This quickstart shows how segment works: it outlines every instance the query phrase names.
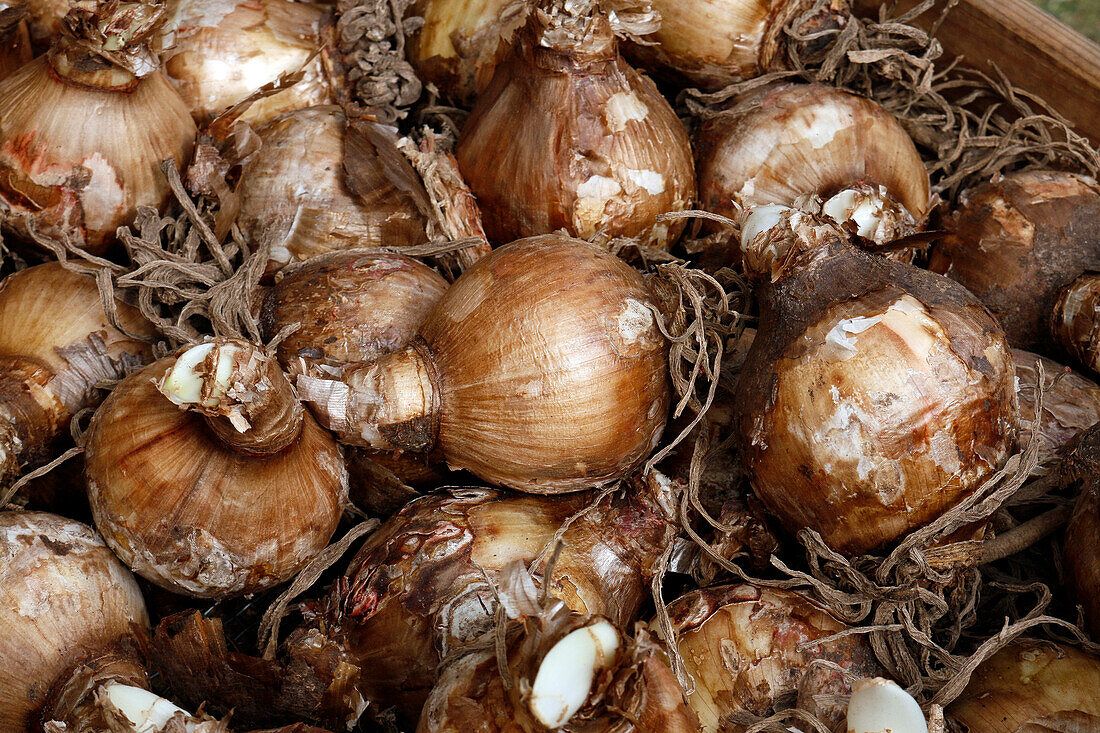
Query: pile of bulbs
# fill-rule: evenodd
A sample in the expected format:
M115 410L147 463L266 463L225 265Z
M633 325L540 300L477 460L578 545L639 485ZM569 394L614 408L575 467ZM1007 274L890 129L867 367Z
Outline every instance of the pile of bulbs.
M946 724L972 731L1100 730L1100 659L1070 645L1017 641L981 665L953 706L925 708L887 676L877 648L806 594L711 573L704 584L686 532L687 440L662 464L650 460L684 426L713 431L739 470L719 478L710 501L769 538L812 530L840 557L882 555L971 496L1035 436L1045 471L1100 415L1100 247L1100 185L1082 174L1051 170L1016 170L979 183L948 204L935 199L923 155L899 121L875 101L835 87L782 81L755 86L706 121L679 119L670 100L685 87L715 90L780 68L790 52L814 51L781 31L797 16L829 36L849 22L845 4L785 0L415 0L404 60L460 113L453 151L418 144L350 99L334 23L362 9L283 0L33 0L0 12L0 214L6 246L31 264L0 280L0 492L64 452L67 435L81 433L83 471L61 470L23 488L0 514L0 731L193 731L236 729L463 731L757 731L756 722L796 710L775 729L923 733ZM119 234L143 211L173 211L172 168L190 185L216 148L223 205L212 230L267 254L250 304L264 343L214 333L166 351L141 302L99 288L127 258ZM708 415L684 415L671 373L678 306L652 262L677 258L703 270L733 269L751 285L752 340ZM225 645L219 621L175 612L283 588L297 577L320 581L291 633L257 657ZM1086 480L1065 532L1065 583L1093 634L1100 633L1100 484ZM461 274L397 252L445 238L478 240L461 250ZM349 564L329 547L351 515L378 517ZM658 615L653 600L675 556L679 592ZM1038 364L1049 374L1043 412L1033 413ZM690 209L717 215L689 230Z

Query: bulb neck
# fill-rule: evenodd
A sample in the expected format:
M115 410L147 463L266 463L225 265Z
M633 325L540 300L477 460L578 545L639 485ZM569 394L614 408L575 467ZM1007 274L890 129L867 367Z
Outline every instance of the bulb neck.
M137 660L136 654L108 653L80 663L60 679L57 685L50 694L42 714L43 722L63 722L67 731L116 730L105 724L103 711L99 698L103 687L112 684L121 684L141 688L148 688L147 674L144 668Z
M830 219L786 206L770 204L748 209L742 218L740 239L743 263L747 275L755 281L770 280L775 282L827 253L831 246L848 239L839 225Z
M585 67L597 63L615 60L618 56L617 41L609 18L592 3L576 3L563 0L551 0L532 13L525 31L527 39L518 46L529 49L531 60L536 66L553 71L567 71Z
M380 450L427 452L434 447L438 436L440 412L438 381L433 359L424 344L418 344L387 354L372 362L346 366L338 379L299 376L297 383L299 393L323 425L336 434L340 442Z
M86 48L65 37L60 37L47 54L48 69L59 81L74 86L114 92L127 93L134 91L140 82L140 78L130 71L114 64L91 52Z
M259 346L240 339L217 338L181 351L157 385L160 392L180 408L203 415L211 431L228 446L243 453L255 455L269 455L285 449L298 440L304 421L304 410L295 395L291 385L275 360Z

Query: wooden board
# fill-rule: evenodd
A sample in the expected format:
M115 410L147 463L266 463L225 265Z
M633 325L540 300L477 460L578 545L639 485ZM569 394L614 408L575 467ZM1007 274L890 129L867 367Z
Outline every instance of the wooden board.
M1090 137L1094 144L1100 144L1100 46L1063 24L1027 0L961 0L946 18L937 35L949 55L963 55L967 65L987 71L995 64L1016 85L1043 98L1075 125L1078 131ZM867 17L877 17L880 3L867 0L855 0L856 11ZM938 0L936 8L924 14L917 22L927 28L937 17L946 0ZM918 0L899 0L898 9L909 9L918 4Z

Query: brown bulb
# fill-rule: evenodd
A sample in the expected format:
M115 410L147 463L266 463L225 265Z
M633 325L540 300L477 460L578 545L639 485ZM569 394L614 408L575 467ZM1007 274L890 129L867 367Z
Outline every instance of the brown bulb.
M132 684L144 680L144 672L137 663L140 639L148 632L149 620L136 580L90 527L56 515L21 511L0 511L0 657L5 661L0 667L0 731L15 733L39 729L58 712L59 696L78 684L82 665L97 663L105 657L116 657L113 670Z
M278 359L290 374L307 373L321 365L336 367L351 362L370 360L408 345L414 338L424 320L448 287L447 281L435 271L416 260L398 254L360 251L323 254L283 270L274 287L267 292L261 322L267 339L296 322L300 327L278 346Z
M368 120L348 121L338 107L322 106L286 113L259 131L263 147L245 164L239 186L240 206L238 225L251 242L271 241L269 271L330 251L353 248L400 247L426 242L425 221L416 202L427 199L418 175L396 147L394 130Z
M745 265L756 281L761 323L736 385L737 431L741 457L757 495L791 532L807 527L819 532L831 547L849 555L882 547L937 518L977 488L1006 462L1016 445L1017 415L1014 366L1004 333L975 297L951 280L905 264L868 254L846 242L834 224L799 211L764 206L749 215L742 228Z
M742 208L766 204L791 205L804 194L816 194L826 199L862 183L877 195L879 211L853 208L847 212L862 235L879 242L911 233L928 212L931 201L929 177L916 147L896 118L876 103L854 94L823 85L771 84L700 127L695 140L701 208L735 219ZM909 227L885 227L883 236L875 236L879 221L885 217ZM907 216L891 214L893 205L900 205Z
M1051 328L1056 342L1073 357L1096 373L1100 373L1100 274L1089 272L1081 275L1064 288L1057 296L1053 309Z
M192 596L220 598L253 593L288 580L326 546L338 524L347 496L347 476L338 445L302 408L274 359L246 341L217 338L160 360L120 383L98 410L91 425L85 460L89 497L97 527L115 552L138 574L171 591Z
M162 5L104 4L97 9L98 16L77 8L69 16L72 28L57 41L49 54L36 59L0 82L0 218L5 228L30 242L32 231L103 254L114 242L117 229L132 222L139 206L165 207L171 191L159 164L170 157L179 167L189 162L197 131L182 101L157 68L147 44ZM127 40L119 40L124 32L110 33L110 29L131 23L137 28ZM105 61L95 49L106 46L116 49L110 55L124 65Z
M667 249L677 240L684 223L656 223L657 215L689 208L694 197L695 181L689 142L682 124L651 81L631 68L619 55L609 19L588 2L578 3L550 0L532 14L508 58L499 66L489 87L480 95L458 143L457 156L462 172L479 202L489 240L499 243L564 229L573 236L589 239L600 231L610 236L636 237L645 245Z
M412 343L424 320L449 285L443 277L420 262L398 254L361 251L323 254L281 271L277 283L267 293L261 320L266 340L292 324L301 326L278 347L278 358L288 373L322 375L338 373L344 364L373 359ZM425 456L408 453L387 453L349 448L347 452L351 497L355 505L372 514L390 515L417 494L415 488L441 484L441 468L431 466Z
M812 7L814 3L800 0L650 0L649 5L661 15L660 29L644 38L644 42L629 46L628 55L642 67L687 85L712 90L768 72L786 68L788 40L783 33L785 27ZM832 0L811 21L813 31L835 30L846 25L847 2ZM825 40L810 40L794 45L802 53L826 44Z
M98 403L100 396L96 383L121 378L130 369L151 360L151 344L123 334L109 324L94 278L65 269L58 263L45 263L10 275L0 282L0 401L0 484L13 477L22 465L48 459L54 440L67 432L73 415ZM114 304L121 325L131 334L152 340L155 330L134 307L118 302Z
M949 225L950 233L935 245L929 267L957 281L977 296L996 315L1014 347L1051 353L1049 322L1060 290L1087 270L1100 270L1100 188L1092 180L1070 173L1050 171L1028 171L1008 174L962 194L960 207L953 215Z
M290 654L320 668L328 656L315 652L327 644L339 650L341 660L355 667L353 690L364 699L397 708L403 719L414 724L446 654L469 645L493 628L498 603L484 576L505 588L504 569L518 562L531 567L537 583L541 585L556 532L594 500L592 492L553 497L508 494L486 489L455 489L413 500L370 537L323 603L327 612L317 628L298 631ZM648 483L636 482L628 495L609 497L576 519L562 532L562 551L554 567L549 591L576 612L605 615L618 628L629 631L646 599L662 552L676 532L669 513L669 485L655 473ZM328 713L340 725L355 708L346 706Z
M542 733L547 730L672 733L694 733L700 729L669 666L663 647L645 628L639 628L633 638L626 637L604 618L569 613L558 604L538 613L531 613L509 624L501 661L492 647L480 649L454 659L444 668L417 727L417 733L460 733L471 730L493 733Z
M1044 473L1057 458L1061 449L1083 431L1100 421L1100 386L1078 373L1042 356L1017 349L1011 349L1012 357L1015 364L1020 426L1018 443L1026 446L1035 427L1033 419L1038 375L1038 365L1042 363L1046 375L1043 390L1043 407L1039 422L1039 459L1035 473Z
M1094 692L1100 688L1100 658L1068 645L1045 641L1025 640L1008 645L978 667L965 690L945 711L947 720L963 725L974 733L1009 733L1094 730L1100 725L1100 698Z
M851 691L843 675L827 669L810 666L816 660L826 660L840 665L848 673L862 678L882 673L869 644L863 636L848 636L820 643L814 643L849 628L802 594L739 584L692 591L669 604L667 611L678 636L678 650L696 687L687 699L700 720L700 731L742 733L748 726L732 722L738 713L766 717L791 705L796 695L799 705L832 727L844 718L844 705L816 702L815 695L848 695Z
M372 448L427 451L437 448L451 468L468 470L487 481L526 491L552 493L584 489L618 480L643 461L660 440L670 401L666 341L657 327L654 298L641 274L616 257L580 241L554 234L514 242L482 258L453 283L421 327L422 341L374 361L346 367L339 379L298 378L297 387L302 397L343 442Z
M285 0L174 0L168 25L174 33L173 44L162 56L166 74L200 125L207 125L218 115L281 75L296 72L305 65L303 79L289 88L254 102L240 118L255 127L262 126L284 112L333 102L319 55L310 60L322 47L321 32L324 10L316 5Z
M1064 552L1067 582L1073 591L1079 604L1083 607L1087 625L1094 635L1100 634L1100 595L1097 591L1100 587L1100 513L1100 486L1094 481L1086 481L1065 532Z

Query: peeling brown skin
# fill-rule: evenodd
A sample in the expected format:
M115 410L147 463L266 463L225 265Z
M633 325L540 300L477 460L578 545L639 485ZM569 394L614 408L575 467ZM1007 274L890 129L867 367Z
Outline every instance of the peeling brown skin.
M571 52L540 45L538 40L544 29L538 11L518 35L510 57L499 66L488 88L479 96L455 149L459 165L482 210L484 228L490 240L498 244L564 229L574 236L588 239L601 230L611 237L638 237L647 245L668 249L676 242L685 225L684 221L656 224L656 215L689 208L695 194L695 177L686 130L651 80L635 71L619 55L607 19L598 20L595 31ZM616 94L631 94L647 108L644 118L625 121L623 129L615 130L608 119L609 100ZM615 180L621 190L599 204L581 188L596 176ZM626 170L651 171L661 176L662 190L654 194L631 180Z
M963 194L961 208L954 213L948 227L950 234L935 244L929 268L959 282L978 297L1001 322L1013 346L1053 355L1048 325L1059 291L1086 270L1100 270L1100 187L1074 174L1051 171L1027 171L1008 175Z
M1100 696L1095 695L1100 686L1100 658L1068 645L1039 641L1025 640L1016 642L998 652L978 668L960 697L945 710L946 719L965 726L972 733L1038 733L1045 728L1027 728L1026 723L1078 717L1081 728L1052 727L1052 730L1070 730L1091 731L1100 726Z
M591 493L554 497L523 496L484 489L468 489L427 496L412 502L374 533L323 602L322 629L360 673L356 686L360 694L383 709L394 705L406 722L413 723L437 677L437 668L444 654L468 644L493 625L496 603L478 566L495 578L512 562L532 563L544 552L561 524L593 500ZM562 538L564 548L555 566L550 590L576 612L605 615L621 629L629 628L646 598L659 556L675 531L644 490L630 497L607 500L571 525ZM291 658L301 658L305 646L291 649ZM545 554L535 568L537 579L546 561Z
M451 661L442 671L440 682L433 690L416 729L417 733L544 733L548 730L530 711L528 695L542 661L553 646L572 631L592 624L596 619L585 615L551 619L527 617L509 625L510 638L506 649L508 671L513 682L511 689L506 688L493 650L478 650ZM587 702L559 730L569 733L697 733L698 724L668 663L663 648L647 630L639 628L634 638L625 638L611 666L596 673Z
M695 681L696 689L688 701L699 716L703 733L739 733L749 726L734 725L728 718L742 711L765 717L792 704L791 696L797 692L800 706L806 706L831 727L845 718L845 707L840 705L821 705L813 701L813 695L828 694L848 695L851 691L841 674L809 667L815 659L832 661L856 677L871 677L883 674L865 637L856 635L821 644L812 644L800 652L798 647L849 628L800 593L741 584L715 587L692 591L667 606L671 621L678 634L679 648L688 672Z
M1073 590L1079 604L1083 607L1087 624L1094 636L1100 636L1100 484L1094 477L1086 481L1065 533L1064 551L1067 583Z
M1051 319L1051 330L1057 343L1076 360L1096 373L1100 373L1100 316L1097 311L1100 304L1100 273L1088 272L1079 276L1057 294Z
M1017 415L1013 365L1003 331L978 301L957 283L923 270L868 254L836 239L784 263L782 272L756 286L761 313L758 333L740 375L735 406L740 453L757 495L792 533L806 527L817 530L835 550L855 555L882 546L931 521L958 502L1004 463L1016 445ZM847 370L828 355L826 334L845 318L882 313L904 295L921 305L941 333L927 363L909 344L888 334L876 337L870 371ZM841 411L851 404L872 414L859 422L858 468L854 456L832 456L815 439L798 436L827 429L830 418L853 424ZM901 380L906 361L921 369L948 369L947 381L913 382L907 394L876 394L872 375L881 370L884 380ZM835 391L832 415L800 416ZM799 369L814 374L809 383L789 381ZM953 445L957 459L935 445Z

